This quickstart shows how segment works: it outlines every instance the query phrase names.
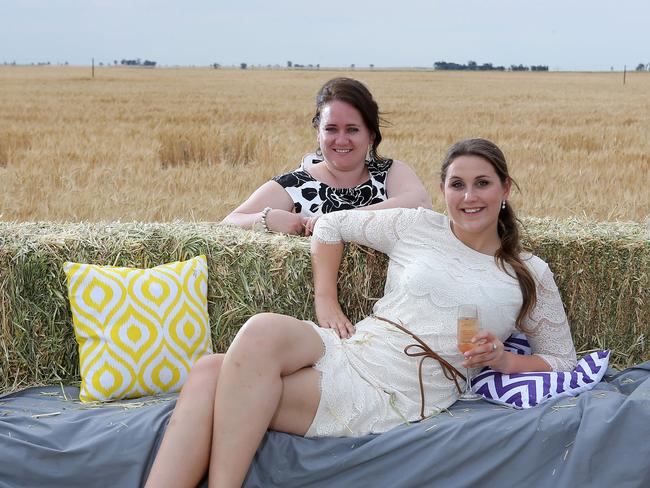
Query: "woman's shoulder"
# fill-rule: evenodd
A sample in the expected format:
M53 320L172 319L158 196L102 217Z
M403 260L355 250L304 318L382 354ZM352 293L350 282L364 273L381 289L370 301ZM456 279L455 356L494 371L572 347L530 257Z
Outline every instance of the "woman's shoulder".
M445 231L449 229L449 222L447 216L425 207L420 206L415 208L409 207L400 207L390 208L374 211L388 214L391 213L400 215L402 219L412 221L417 228L429 235L432 230L436 233L440 231Z
M421 221L425 220L427 224L434 223L434 225L444 226L446 216L437 213L427 208L423 207L412 208L410 207L392 207L383 209L369 210L358 208L345 211L348 212L353 212L357 215L374 215L380 218L394 218L406 221ZM340 215L338 217L344 218L344 216ZM332 212L336 214L341 212Z
M280 184L283 188L299 187L306 183L316 181L307 170L298 169L293 171L287 172L273 177L272 180Z
M434 227L442 229L449 229L449 221L447 216L441 213L431 209L423 207L418 207L417 211L426 220L428 224Z
M521 259L536 276L539 281L549 268L550 270L548 263L541 258L529 252L523 252L519 254Z
M401 214L403 220L412 222L415 229L427 236L441 235L449 230L449 222L447 216L430 209L421 206L416 208L405 208L403 207L391 209L379 210L382 212L387 212L392 211Z
M387 158L376 158L367 162L368 170L372 176L376 178L381 176L385 176L391 168L395 162L393 159ZM400 165L402 163L396 162Z

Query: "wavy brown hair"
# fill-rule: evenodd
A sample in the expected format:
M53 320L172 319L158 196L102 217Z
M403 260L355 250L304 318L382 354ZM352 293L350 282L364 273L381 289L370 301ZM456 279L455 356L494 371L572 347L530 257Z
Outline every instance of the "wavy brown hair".
M522 294L523 302L516 320L516 324L519 329L525 331L523 324L525 319L532 311L536 304L537 298L535 281L530 271L523 261L520 256L523 249L520 240L520 223L510 203L506 201L505 208L501 208L498 219L498 234L502 244L495 254L497 265L505 272L511 276L506 264L511 266L519 283ZM478 156L492 165L503 185L509 180L515 187L519 188L516 182L510 177L505 157L502 151L491 141L477 138L458 141L448 150L441 167L441 180L444 186L448 169L455 159L461 156L468 155Z

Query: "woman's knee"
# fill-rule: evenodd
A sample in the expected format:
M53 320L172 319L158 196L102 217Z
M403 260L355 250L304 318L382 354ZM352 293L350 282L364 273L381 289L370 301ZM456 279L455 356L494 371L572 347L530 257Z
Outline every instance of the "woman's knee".
M278 330L277 325L283 316L275 313L259 313L249 318L242 326L237 335L238 339L243 338L248 341L263 340L267 340L277 335Z
M287 322L294 319L290 317L279 314L271 313L261 313L253 316L247 320L245 324L241 327L233 343L234 348L251 357L281 354L284 349L284 345L290 337L291 333L290 328L285 327Z
M212 413L214 409L214 399L223 358L223 354L210 354L202 357L195 362L183 386L172 417L171 423L186 422L212 422Z
M195 362L190 371L189 375L185 384L185 388L206 388L212 386L216 388L216 384L218 379L223 359L223 354L209 354L201 357Z
M318 333L314 331L312 327L302 321L286 315L270 313L262 313L251 317L241 328L230 347L227 354L227 361L236 364L253 364L262 365L269 369L277 369L283 374L288 374L304 367L313 365L323 354L323 342Z
M197 374L210 374L214 372L219 370L223 359L223 354L208 354L201 357L195 362L193 366L191 371L196 371Z
M282 321L283 318L288 318L287 316L271 312L263 312L254 315L249 318L242 327L242 329L249 328L256 328L261 327L263 328L268 326L275 322Z

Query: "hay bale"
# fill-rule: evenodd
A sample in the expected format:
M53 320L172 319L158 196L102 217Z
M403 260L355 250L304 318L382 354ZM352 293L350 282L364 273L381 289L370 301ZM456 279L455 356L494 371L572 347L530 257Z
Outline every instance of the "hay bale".
M647 343L650 332L650 236L647 225L636 223L599 223L575 219L536 219L530 218L525 220L525 243L536 254L548 262L552 268L566 308L577 351L584 352L600 349L613 349L611 362L618 367L625 367L650 359L650 348Z
M256 233L216 224L176 222L160 224L142 223L111 223L81 224L0 222L0 391L32 385L79 382L78 355L62 266L65 261L124 266L147 267L206 254L209 268L208 305L216 350L224 351L241 325L253 314L264 311L273 311L313 320L313 291L308 239ZM525 239L534 252L550 262L568 309L576 347L583 351L599 348L614 348L614 363L623 366L650 359L647 340L650 324L649 268L650 242L647 231L641 224L603 224L545 219L528 219ZM356 246L349 246L342 264L340 299L346 311L354 321L369 312L375 299L382 294L387 259L382 254Z

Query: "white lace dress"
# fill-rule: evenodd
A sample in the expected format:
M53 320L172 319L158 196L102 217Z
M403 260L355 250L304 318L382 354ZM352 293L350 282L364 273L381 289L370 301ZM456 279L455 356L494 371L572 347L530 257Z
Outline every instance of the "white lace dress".
M402 324L458 369L462 371L462 357L456 346L457 305L464 303L478 304L481 327L489 330L503 341L514 331L516 317L523 301L517 280L498 268L493 257L479 253L461 243L451 231L449 220L441 214L421 208L372 211L351 210L323 215L317 222L313 237L325 243L357 242L387 254L390 258L384 296L374 306L374 314ZM356 323L356 334L342 341L333 330L321 328L308 321L320 335L325 345L325 354L314 366L321 374L321 400L314 420L305 436L355 436L384 432L404 422L420 420L421 397L418 376L419 359L404 354L404 347L415 342L410 336L391 325L370 316ZM537 281L537 305L526 325L529 340L534 352L557 371L570 370L575 366L576 356L561 298L548 265L536 256L528 255L526 261ZM427 358L422 366L425 395L425 417L453 404L458 394L453 382L445 377L437 361Z

